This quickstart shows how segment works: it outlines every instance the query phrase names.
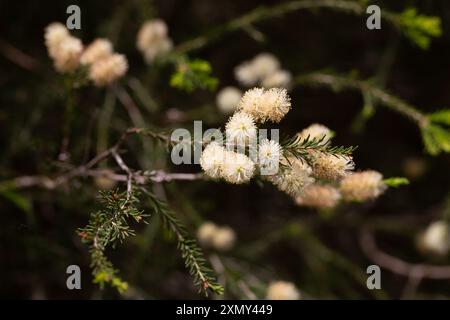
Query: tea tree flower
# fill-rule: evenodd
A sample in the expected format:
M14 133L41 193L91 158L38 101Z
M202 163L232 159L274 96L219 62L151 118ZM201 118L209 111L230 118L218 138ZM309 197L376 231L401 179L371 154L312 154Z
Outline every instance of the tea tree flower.
M241 99L238 109L248 113L254 117L255 121L262 122L269 120L275 122L279 122L287 113L290 109L291 105L290 99L285 89L273 88L265 91L263 88L254 88L247 91Z
M376 171L370 170L366 170L368 171L356 172L344 178L341 182L340 186L340 190L342 194L344 199L348 201L356 201L360 202L369 200L374 199L381 195L385 191L387 187L383 182L383 178L382 174Z
M128 69L128 64L127 60L125 56L121 54L113 54L98 61L91 65L89 72L89 78L93 81L96 86L104 86L110 84L116 80L124 76Z
M252 116L244 112L237 112L231 117L226 125L226 136L228 141L239 145L242 144L248 144L256 139L257 129Z
M216 98L216 102L219 109L222 113L227 114L233 113L236 109L242 96L242 92L238 89L234 87L226 87L222 89L221 89Z
M270 169L274 168L278 169L280 159L282 152L281 147L279 143L273 140L264 139L259 145L258 154L258 165L263 169Z
M168 29L166 24L163 20L159 19L155 19L147 21L143 24L138 33L137 38L136 45L143 55L147 63L151 63L156 57L166 54L172 49L173 45L172 40L168 36Z
M221 227L217 228L215 233L212 238L212 246L216 249L222 251L227 251L233 248L234 245L236 240L236 235L233 229L229 227Z
M289 71L285 70L278 70L267 76L262 80L261 85L266 88L270 88L279 87L289 89L291 85L292 79L292 75Z
M436 255L445 255L449 252L450 248L450 228L447 222L443 221L435 221L428 226L425 231L421 236L419 241L422 248L426 251Z
M54 22L47 26L45 29L44 37L49 56L53 58L56 56L59 47L63 40L64 40L71 36L68 30L62 23Z
M317 140L323 139L321 144L324 144L328 142L333 136L333 134L331 130L327 127L321 124L315 123L314 123L297 134L301 139L306 139L308 136L310 140L315 139L319 139Z
M222 171L223 177L227 182L234 184L240 184L248 182L253 176L255 171L255 164L250 158L243 154L229 151L227 151L225 155L225 161L223 165Z
M311 184L305 188L301 194L296 198L296 202L298 205L319 208L327 209L335 207L339 202L341 198L339 191L335 188L329 185Z
M285 281L277 281L270 283L267 289L266 295L266 299L271 300L297 300L301 299L301 295L299 291L293 283Z
M226 150L221 146L214 141L206 146L201 155L200 160L200 164L205 173L212 178L217 178L221 177L222 172L222 168L224 164Z
M350 156L340 155L335 155L318 151L311 152L312 158L312 163L313 173L316 178L323 180L334 181L338 181L344 177L348 175L349 171L354 170L354 164L352 159Z
M266 178L276 186L278 187L278 189L290 195L295 197L301 194L304 188L314 182L316 180L311 176L312 172L311 167L304 161L301 160L294 157L289 157L287 158L283 158L281 162L282 166L277 174L273 175L266 176Z
M109 40L100 38L95 40L86 48L81 56L80 60L81 64L85 65L89 65L95 63L95 62L110 56L113 52L113 48L112 44Z
M54 53L53 57L54 63L56 70L62 73L69 73L74 71L78 68L80 61L80 57L83 50L83 46L81 41L75 37L69 36L61 41Z
M213 222L205 222L198 228L197 233L197 238L202 245L205 246L209 246L212 244L213 240L218 228Z
M252 65L253 71L256 77L261 80L275 73L280 67L280 63L278 59L272 54L268 53L261 53L253 58Z

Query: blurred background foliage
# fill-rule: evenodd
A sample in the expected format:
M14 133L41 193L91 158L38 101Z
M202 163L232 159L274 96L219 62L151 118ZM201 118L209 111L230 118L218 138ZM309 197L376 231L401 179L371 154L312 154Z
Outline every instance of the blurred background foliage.
M123 131L133 126L157 129L193 128L193 120L202 120L207 127L222 127L227 118L215 107L215 89L230 85L238 86L232 68L261 52L271 52L279 58L283 67L298 76L320 71L362 79L389 91L427 114L450 107L450 2L442 0L375 1L381 8L404 14L403 22L411 27L406 37L391 24L383 19L381 30L369 31L365 26L366 17L328 10L299 10L253 24L243 30L223 34L201 48L187 52L184 58L192 68L213 77L200 89L185 81L170 62L147 66L135 46L135 35L145 20L160 17L168 23L170 35L176 46L261 6L279 5L280 1L171 0L157 1L4 1L0 2L0 169L1 181L24 175L50 175L86 161L115 142ZM163 194L193 236L201 221L209 220L233 227L239 239L235 249L228 253L205 252L225 286L225 298L264 297L264 288L270 280L283 279L294 282L307 298L450 298L450 280L417 279L382 270L382 290L369 291L366 287L366 267L373 263L361 247L361 233L368 228L375 234L379 248L410 263L450 264L450 257L425 256L416 246L417 235L433 220L450 217L450 158L446 152L433 156L426 152L417 124L369 99L356 90L334 92L328 88L294 85L290 92L294 107L280 126L283 132L293 134L314 122L323 123L337 133L336 145L359 145L354 154L358 169L374 168L387 176L407 176L411 182L409 186L390 190L376 202L360 205L348 205L330 214L297 207L290 198L268 185L233 186L215 182L191 181L155 185L156 192ZM97 195L101 182L79 178L50 191L37 188L18 190L2 187L0 201L0 293L3 298L114 298L120 295L110 288L100 290L92 281L87 250L75 231L86 224L90 213L98 209ZM66 7L77 3L82 9L82 29L74 32L86 44L98 37L106 37L114 43L115 50L127 56L131 68L117 91L85 87L77 89L70 143L71 158L67 164L57 161L62 135L65 99L64 78L54 71L43 42L43 27L54 21L66 22ZM130 287L125 298L199 298L175 246L175 242L162 227L157 216L151 216L147 225L135 226L136 235L108 253ZM135 168L160 169L176 172L199 172L198 166L174 166L168 163L164 145L148 139L133 138L127 145L129 165ZM442 18L442 35L428 44L415 30L412 6L418 13ZM73 263L82 267L82 290L67 291L65 269ZM126 106L128 97L133 100L139 111L138 117Z

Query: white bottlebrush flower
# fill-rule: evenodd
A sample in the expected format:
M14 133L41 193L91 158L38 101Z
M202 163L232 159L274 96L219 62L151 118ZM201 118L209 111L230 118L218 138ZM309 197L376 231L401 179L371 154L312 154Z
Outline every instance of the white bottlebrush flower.
M64 39L59 44L56 50L53 54L54 63L56 70L62 73L69 73L75 71L78 67L80 63L80 57L83 50L83 46L81 41L77 38L69 36Z
M233 229L229 227L219 227L214 234L212 240L212 246L216 249L222 251L226 251L230 250L234 246L236 239L236 235Z
M276 174L279 168L279 164L282 153L282 149L279 143L273 140L264 139L259 145L258 154L258 160L257 162L260 167L261 174Z
M271 300L297 300L301 299L301 295L299 291L293 283L285 281L277 281L270 283L267 289L266 295L266 299Z
M272 54L268 53L261 53L254 57L251 63L255 74L259 81L261 81L265 78L273 74L278 71L280 67L280 63L278 59Z
M322 208L327 209L335 207L339 202L341 198L341 195L337 189L329 185L311 184L305 188L301 194L296 198L296 203L301 206L305 206L317 208Z
M428 226L425 231L420 238L420 244L423 249L428 252L432 254L443 256L447 254L450 250L450 227L447 222L443 221L435 221Z
M262 79L261 85L266 88L273 88L277 87L289 89L291 86L292 79L292 75L289 71L285 70L278 70L270 74Z
M294 197L296 197L302 193L303 189L315 181L315 180L312 176L312 169L306 162L296 158L297 157L289 157L287 158L282 158L281 165L282 163L283 167L277 174L273 175L266 176L266 178L276 186L278 187L278 189Z
M213 239L218 229L217 225L212 222L205 222L198 228L197 233L197 238L200 243L204 246L211 246L213 242Z
M228 142L239 145L247 145L252 142L255 141L257 133L257 129L252 116L247 113L241 111L234 114L229 120L225 127L227 140Z
M128 69L128 64L127 60L125 56L121 54L113 54L92 64L89 71L89 78L93 81L96 86L104 86L110 84L125 75Z
M289 111L291 107L290 97L288 95L286 89L273 88L266 91L264 95L263 105L262 110L266 118L274 122L278 123Z
M221 177L223 164L224 164L226 150L216 142L211 142L206 146L201 155L200 160L200 164L205 173L212 178L217 178Z
M253 176L255 171L255 164L250 158L243 154L230 151L227 151L225 155L225 160L222 169L222 176L227 182L235 184L240 184L248 182Z
M147 63L151 63L156 57L168 53L172 49L173 45L171 39L167 36L168 30L167 25L163 20L159 19L155 19L147 21L143 24L137 35L136 47L142 52Z
M383 178L382 174L376 171L372 170L366 170L368 171L356 172L351 174L346 177L341 181L340 188L341 193L345 201L355 201L360 202L369 200L374 199L381 195L385 191L387 187L383 182Z
M238 109L245 111L254 117L255 121L262 122L269 120L275 122L279 122L286 114L290 109L291 106L290 99L285 89L273 88L265 91L263 88L254 88L247 91L243 96L239 104Z
M86 48L81 56L80 60L81 64L86 65L92 64L95 62L107 57L111 55L113 51L113 46L111 42L106 39L100 38L95 40Z
M58 22L55 22L48 25L45 29L44 37L46 46L50 57L54 58L58 50L58 48L62 41L71 36L67 28L62 24Z
M222 89L221 89L217 95L216 98L216 102L219 109L222 113L227 114L233 113L237 107L242 96L242 92L238 89L234 87L226 87Z
M354 163L351 156L338 155L334 155L318 151L313 151L310 153L312 156L312 162L313 174L317 179L333 181L338 181L348 175L350 171L354 170Z
M331 130L327 127L321 124L315 123L300 131L297 135L297 136L303 140L309 137L309 140L316 139L323 139L321 144L324 144L328 142L333 136L333 134Z

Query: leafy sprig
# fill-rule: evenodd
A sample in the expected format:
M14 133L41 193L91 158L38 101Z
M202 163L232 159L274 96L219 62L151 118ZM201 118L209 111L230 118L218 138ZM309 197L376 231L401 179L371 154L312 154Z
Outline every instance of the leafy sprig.
M194 280L194 284L199 287L199 291L203 291L207 296L209 290L214 293L219 294L223 294L224 289L220 284L216 282L216 278L213 273L213 271L207 264L202 251L195 240L191 238L186 229L176 216L172 209L168 205L167 203L159 198L147 189L142 188L142 192L149 196L153 204L155 212L160 215L166 227L176 238L177 242L177 246L180 251L186 267Z
M118 276L118 271L113 265L106 255L105 251L110 247L115 248L117 244L123 242L129 235L134 235L134 231L129 225L129 220L132 219L139 223L147 216L135 207L138 200L134 190L130 193L124 192L121 193L116 190L114 191L104 191L100 192L101 199L103 206L100 210L92 214L88 224L84 227L78 229L78 233L84 243L88 244L91 257L91 265L94 282L99 284L102 289L106 283L114 287L121 293L127 290L128 284Z

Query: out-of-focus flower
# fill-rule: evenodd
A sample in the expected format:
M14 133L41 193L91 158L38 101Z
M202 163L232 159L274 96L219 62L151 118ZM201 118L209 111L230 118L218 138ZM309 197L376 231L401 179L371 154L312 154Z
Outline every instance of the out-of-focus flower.
M201 225L197 231L197 237L201 245L207 247L211 247L220 251L226 251L230 250L234 246L236 239L236 235L233 229L227 226L218 226L212 222L206 222Z
M111 55L113 51L113 47L111 42L106 39L100 38L95 40L86 48L81 56L80 60L81 64L86 65L92 64Z
M321 124L315 123L302 130L302 131L296 135L302 139L306 139L308 136L310 140L315 139L323 139L321 143L321 144L325 144L326 143L331 139L333 135L331 130L327 127Z
M62 73L70 73L76 70L80 63L80 57L83 50L83 46L81 41L74 37L70 36L62 40L55 52L53 57L56 70Z
M236 235L233 229L229 227L225 226L226 227L219 227L216 231L212 239L212 244L215 249L222 251L226 251L230 250L234 246L236 239Z
M45 29L44 37L46 46L50 57L54 58L57 53L59 46L62 42L64 40L71 36L67 28L62 24L58 22L55 22L48 25Z
M242 92L238 89L234 87L226 87L222 89L221 89L216 98L216 102L219 109L222 113L227 114L233 113L236 109L242 96Z
M127 60L125 56L121 54L113 54L109 56L96 62L90 66L89 74L89 78L93 81L95 85L101 87L110 84L125 75L128 69L128 64Z
M277 281L270 283L267 289L266 295L266 299L271 300L297 300L301 299L301 295L299 291L293 283L285 281Z
M261 53L253 58L252 65L253 70L257 78L261 80L272 75L279 70L280 66L280 62L273 54L267 53Z
M279 87L289 89L291 86L292 79L292 75L289 71L285 70L278 70L267 76L262 80L261 85L266 88L272 88Z
M172 49L173 45L172 40L168 36L168 29L166 24L163 20L159 19L154 19L148 21L144 23L137 34L137 38L136 45L143 55L147 63L151 63L156 57L166 54Z
M346 177L341 181L340 186L340 191L345 201L354 201L361 202L377 198L379 196L385 191L387 187L383 182L383 178L382 174L376 171L372 170L366 170L368 171L356 172L351 174Z
M354 169L354 162L350 156L338 155L333 155L328 153L324 153L319 151L315 151L310 153L312 157L312 161L313 175L317 178L323 180L334 181L338 181L348 175L350 171Z
M330 185L311 184L302 190L304 191L296 198L296 203L299 205L304 206L327 209L335 207L339 203L341 196L338 190Z
M424 232L419 238L419 246L425 251L435 255L442 256L447 255L450 250L450 227L447 222L443 221L435 221L428 226Z
M406 176L411 179L417 179L423 176L427 169L427 164L425 160L421 158L417 157L409 157L404 161L403 166L403 170Z
M227 141L235 144L242 145L246 145L252 142L256 139L257 130L253 117L245 112L236 112L229 120L226 126L226 133Z

